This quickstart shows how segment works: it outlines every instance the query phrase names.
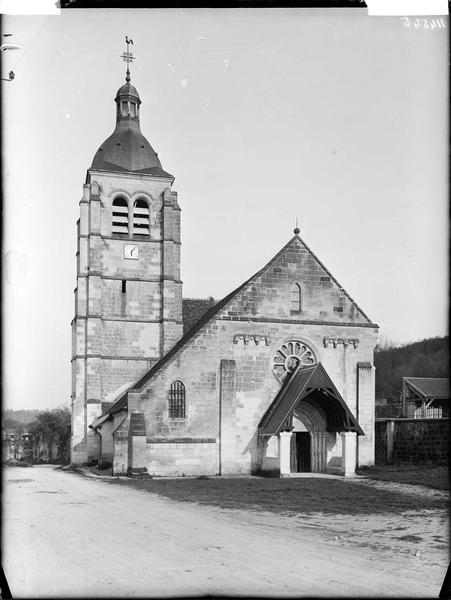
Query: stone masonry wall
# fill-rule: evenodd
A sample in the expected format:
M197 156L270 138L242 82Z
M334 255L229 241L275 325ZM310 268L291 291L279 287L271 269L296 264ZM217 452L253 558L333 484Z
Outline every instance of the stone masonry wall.
M274 319L314 320L321 322L366 324L367 320L347 295L343 288L339 286L309 251L300 239L294 239L289 247L285 248L278 258L237 298L230 303L227 312L230 317L238 316L251 318L261 316ZM301 311L293 313L291 299L292 286L296 283L300 286L302 294Z
M377 445L376 464L426 464L430 463L437 464L446 464L449 460L450 424L449 418L439 419L377 419L376 424L376 439Z
M102 359L102 386L101 397L102 401L115 401L121 393L144 373L152 364L152 362L144 361L124 360Z
M184 442L182 438L178 443L147 443L148 455L148 464L147 469L150 474L156 476L178 476L215 475L218 473L217 454L217 446L216 441L212 442L204 441L200 440L193 443L190 439Z

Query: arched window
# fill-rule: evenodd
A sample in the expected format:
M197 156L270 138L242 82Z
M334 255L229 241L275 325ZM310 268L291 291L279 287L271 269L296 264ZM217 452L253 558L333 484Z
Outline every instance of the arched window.
M293 283L291 290L291 313L297 313L301 312L302 308L302 293L299 284Z
M168 410L168 415L169 419L186 419L186 410L185 387L182 382L177 380L172 383L170 389L169 393Z
M137 199L134 204L133 215L133 235L138 236L149 237L150 233L150 222L149 207L146 201L142 199Z
M129 232L128 227L129 223L128 212L128 205L127 201L123 198L117 198L113 200L112 225L112 234L123 234L128 235Z

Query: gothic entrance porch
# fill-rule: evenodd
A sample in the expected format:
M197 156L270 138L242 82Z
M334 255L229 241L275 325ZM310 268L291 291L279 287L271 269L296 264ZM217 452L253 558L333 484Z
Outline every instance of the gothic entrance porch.
M355 474L356 458L356 435L363 435L362 429L328 375L321 363L310 366L299 365L285 382L276 398L260 422L259 433L264 447L267 440L274 436L279 437L279 470L282 477L298 473L317 473L326 472L327 462L327 440L331 433L341 433L341 473L348 476Z

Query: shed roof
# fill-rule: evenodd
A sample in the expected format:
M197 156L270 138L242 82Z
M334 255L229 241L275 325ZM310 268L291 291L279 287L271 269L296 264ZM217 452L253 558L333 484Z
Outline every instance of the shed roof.
M403 381L407 384L409 388L420 396L426 399L449 399L449 378L432 378L410 377L403 377Z

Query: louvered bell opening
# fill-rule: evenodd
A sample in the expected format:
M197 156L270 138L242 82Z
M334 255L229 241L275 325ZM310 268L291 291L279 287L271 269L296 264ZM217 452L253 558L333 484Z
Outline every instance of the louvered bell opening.
M112 234L123 234L128 235L128 206L126 201L122 199L118 199L113 202L112 223Z
M148 206L146 202L142 200L138 200L135 204L133 212L133 236L150 237L150 219L149 210Z

